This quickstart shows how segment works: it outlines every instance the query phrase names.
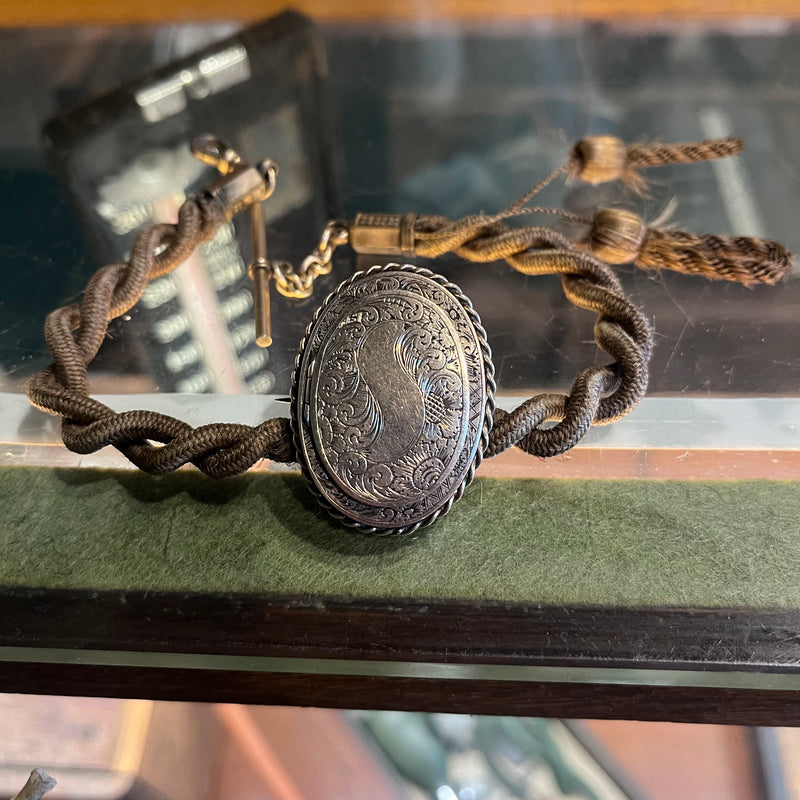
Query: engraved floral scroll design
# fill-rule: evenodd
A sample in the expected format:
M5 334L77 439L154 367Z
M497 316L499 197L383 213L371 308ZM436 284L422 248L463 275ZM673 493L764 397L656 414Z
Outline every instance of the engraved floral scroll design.
M384 283L380 291L361 301L343 317L319 356L325 367L318 370L318 380L312 390L318 449L332 477L352 497L370 505L397 507L419 500L421 494L447 488L463 443L469 409L469 392L466 365L453 320L432 299Z
M490 349L478 315L460 289L442 276L414 266L390 264L352 275L326 299L309 325L298 354L292 388L292 424L301 467L314 495L334 517L362 530L382 535L412 533L447 512L469 484L481 459L494 411L494 383Z

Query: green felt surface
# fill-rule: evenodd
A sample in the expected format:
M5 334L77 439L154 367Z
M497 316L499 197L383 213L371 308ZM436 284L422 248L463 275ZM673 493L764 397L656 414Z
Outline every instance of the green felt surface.
M576 604L760 607L800 607L800 484L783 482L693 482L485 479L476 481L446 517L416 539L369 537L337 526L319 510L297 473L259 473L217 483L191 471L157 479L135 472L7 467L0 470L0 584L48 587L151 589L278 593L358 597L479 598L537 603Z

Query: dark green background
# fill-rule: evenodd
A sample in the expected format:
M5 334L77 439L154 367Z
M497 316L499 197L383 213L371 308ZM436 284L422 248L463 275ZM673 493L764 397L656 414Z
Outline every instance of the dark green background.
M34 468L0 468L0 584L51 587L184 590L271 593L318 596L484 599L532 603L622 606L800 607L800 504L797 483L764 481L724 482L478 479L448 515L415 539L369 537L338 526L319 510L297 473L259 473L216 483L191 470L161 479L133 472Z

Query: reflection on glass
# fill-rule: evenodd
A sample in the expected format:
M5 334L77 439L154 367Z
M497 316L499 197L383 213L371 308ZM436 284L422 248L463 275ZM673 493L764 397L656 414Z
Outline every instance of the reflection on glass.
M80 216L93 253L100 263L124 259L138 230L157 222L174 222L183 199L215 178L189 151L190 139L207 129L231 142L246 158L270 156L282 167L277 189L264 208L267 224L279 234L270 250L274 256L295 260L334 202L329 175L335 170L334 155L326 141L331 123L317 86L325 66L312 26L299 15L286 14L165 67L155 75L50 121L46 129L50 150ZM124 345L147 370L151 387L170 392L240 394L270 392L276 384L276 370L286 384L294 335L276 358L256 347L252 313L252 291L235 226L229 223L173 273L153 281L130 318L118 326Z
M226 137L248 158L274 157L281 165L277 191L266 205L270 257L299 263L315 243L343 188L349 217L358 212L432 212L452 217L503 208L564 158L570 143L586 133L611 133L629 139L687 140L735 133L748 145L739 159L651 171L651 195L638 198L620 186L552 185L541 201L581 212L612 203L640 210L650 221L671 208L671 222L691 230L765 235L798 250L795 119L796 28L776 24L635 26L496 22L479 28L454 22L434 27L333 26L318 32L291 14L263 24L176 62L156 32L104 31L90 46L75 32L31 33L24 49L9 38L9 61L18 76L10 90L27 113L6 118L7 137L29 154L7 158L7 275L0 339L0 384L4 391L20 391L27 375L46 364L40 326L48 309L74 300L98 265L123 257L137 228L154 220L172 219L182 197L208 182L209 174L188 154L187 141L202 130ZM547 461L548 475L641 475L643 450L650 447L646 475L787 476L797 468L799 367L794 336L800 282L752 290L675 275L646 274L623 266L623 282L654 323L657 334L648 402L619 425L593 431L568 465ZM130 318L118 321L92 369L97 392L287 393L298 342L319 301L357 266L370 266L377 258L359 259L340 247L332 274L319 280L311 300L290 300L272 293L274 343L266 355L253 346L252 289L243 268L250 258L246 219L224 229L183 268L151 285ZM473 300L488 331L505 407L535 392L566 389L579 368L603 358L592 341L592 315L569 305L556 278L525 278L501 264L476 265L448 256L429 264L458 283ZM81 225L76 228L41 160L37 135L47 115L92 96L102 96L72 112L58 113L45 132L51 164L70 196ZM196 425L208 418L200 407L181 410ZM240 408L230 399L219 419L237 417ZM104 95L122 77L135 82ZM601 464L596 452L617 452ZM143 79L155 63L167 65Z

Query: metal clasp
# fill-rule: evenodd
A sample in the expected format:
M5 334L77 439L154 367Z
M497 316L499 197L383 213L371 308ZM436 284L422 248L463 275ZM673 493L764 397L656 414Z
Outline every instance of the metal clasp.
M248 269L248 274L253 281L254 309L256 332L256 343L259 347L266 348L272 344L271 319L270 280L273 274L273 265L267 258L266 222L263 206L257 202L252 208L251 224L252 228L252 253L253 259Z
M415 254L414 226L416 221L416 214L392 214L358 213L350 227L350 244L355 252L362 254L401 255L406 258L413 258Z
M223 175L220 179L205 190L205 194L213 198L220 206L227 222L246 208L251 207L251 222L253 258L248 271L253 282L254 306L257 345L266 348L272 344L270 298L270 279L272 275L272 266L267 259L266 222L262 202L271 196L275 189L279 165L271 159L265 159L255 166L244 163L239 154L223 141L208 133L194 139L190 145L193 155L205 163L215 167Z
M265 218L262 202L274 192L278 170L277 163L267 158L254 167L243 162L239 154L226 143L209 134L194 139L191 145L193 155L202 161L217 168L223 177L204 191L206 195L215 199L222 210L227 221L247 207L251 207L253 258L248 270L254 285L254 310L256 329L256 343L263 348L271 345L270 279L274 279L279 293L291 298L306 298L311 296L314 282L318 277L331 273L333 250L349 241L349 225L341 220L332 220L327 223L316 247L296 271L288 262L268 261Z
M194 139L191 144L191 151L194 156L205 163L215 167L223 175L220 179L204 190L205 194L215 199L222 211L227 222L245 209L270 197L275 189L278 172L278 164L270 159L265 159L254 166L243 161L238 153L223 141L209 134L205 134Z

